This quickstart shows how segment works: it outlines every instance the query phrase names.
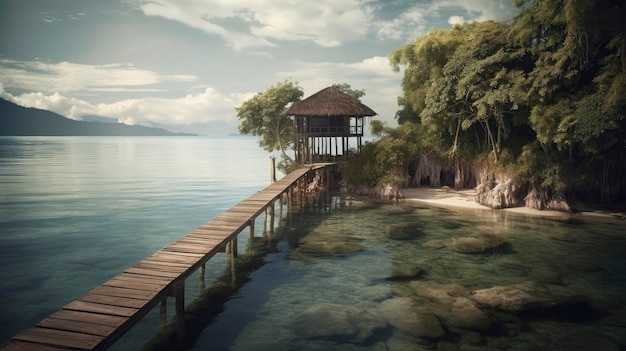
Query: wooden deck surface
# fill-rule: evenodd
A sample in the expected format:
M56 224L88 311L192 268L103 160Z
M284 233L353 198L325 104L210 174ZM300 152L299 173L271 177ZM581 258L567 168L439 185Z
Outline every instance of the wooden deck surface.
M30 328L16 335L6 344L0 347L1 350L53 351L58 350L104 350L109 347L155 306L172 293L175 284L183 281L218 252L223 252L223 248L272 203L310 170L326 167L330 164L317 164L302 167L246 199L160 250L127 269L79 299L72 302Z

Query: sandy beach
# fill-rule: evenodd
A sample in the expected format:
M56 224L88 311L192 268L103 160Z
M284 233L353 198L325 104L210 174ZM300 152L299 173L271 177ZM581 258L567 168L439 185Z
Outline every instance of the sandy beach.
M425 203L433 206L452 207L458 207L468 209L481 209L489 211L494 211L493 209L479 204L474 201L475 193L474 189L457 190L445 188L439 188L421 187L419 188L404 188L401 191L405 198L405 201ZM564 217L566 218L578 216L593 218L603 218L626 219L626 212L601 210L584 206L584 209L575 213L566 213L558 211L538 210L525 207L521 207L502 209L504 211L522 214L539 216L554 217Z

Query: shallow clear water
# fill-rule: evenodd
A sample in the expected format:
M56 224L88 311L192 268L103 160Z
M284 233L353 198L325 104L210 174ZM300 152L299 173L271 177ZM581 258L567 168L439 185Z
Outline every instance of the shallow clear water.
M311 206L290 214L285 206L272 234L262 215L257 219L254 243L249 247L246 230L239 235L236 283L226 254L219 254L209 261L203 280L197 273L186 281L189 333L188 347L194 350L413 350L457 347L463 350L527 350L590 349L584 340L592 340L598 350L626 345L626 233L623 220L587 221L575 216L568 220L531 217L496 211L444 209L407 203L377 205L345 200L336 194L325 193ZM29 326L268 184L268 157L252 139L158 138L0 138L0 253L1 341ZM157 349L172 349L172 329L160 329L158 307L147 316L112 348L118 350ZM482 289L523 284L538 301L525 304L522 312L505 312L473 301ZM474 254L452 251L459 239L468 237L499 243L496 247ZM427 325L400 320L398 316L434 316ZM173 299L169 299L167 319L171 328L173 320ZM417 330L435 330L436 336L419 337ZM385 314L395 302L405 303L390 316Z
M268 255L264 265L251 275L251 281L230 301L225 304L225 311L200 335L193 349L270 350L377 350L434 349L440 343L454 344L462 350L547 349L585 350L596 343L594 349L613 349L608 346L626 345L626 233L623 220L592 221L540 218L495 211L450 209L412 205L407 203L358 207L351 207L339 198L334 198L335 209L328 213L303 213L284 225L284 237L278 241L276 251ZM399 310L406 314L428 312L434 313L445 335L422 338L388 325L365 340L354 339L354 331L333 315L334 311L350 308L370 312L379 319L385 301L408 296L417 306ZM537 308L528 303L526 311L506 313L504 317L495 309L483 305L475 310L459 303L479 306L471 300L473 291L500 286L510 286L528 282L535 285L528 293L544 299L555 307ZM496 236L505 242L496 248L473 254L454 252L449 244L460 237L475 237L481 235ZM326 255L308 245L320 242L340 242L358 245L352 253ZM454 296L438 300L428 293L433 286ZM398 238L389 234L407 224L409 235ZM582 335L593 344L572 342L573 335ZM512 325L502 320L521 318ZM488 328L481 318L490 320ZM308 312L317 308L320 315Z

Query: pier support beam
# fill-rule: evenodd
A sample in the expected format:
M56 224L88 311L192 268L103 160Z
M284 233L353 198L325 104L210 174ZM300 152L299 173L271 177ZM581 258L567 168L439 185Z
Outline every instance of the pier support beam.
M167 296L163 298L160 304L160 328L162 328L166 326L167 324Z
M199 294L202 294L204 291L206 287L205 284L205 269L206 263L204 263L200 266L199 271Z
M177 340L180 346L183 344L186 336L185 325L185 284L184 280L175 284L174 291L175 296L176 300L175 302L176 310L176 330Z

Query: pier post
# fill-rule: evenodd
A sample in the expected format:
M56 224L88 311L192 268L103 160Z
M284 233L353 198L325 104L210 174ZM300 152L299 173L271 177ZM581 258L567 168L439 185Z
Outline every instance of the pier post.
M272 184L276 182L276 166L275 162L276 158L274 156L270 156L270 181Z
M176 328L177 340L180 346L183 344L186 336L185 327L185 281L183 280L175 284L175 292L176 320Z
M238 256L237 247L237 237L235 237L230 241L229 246L229 252L231 257L235 258Z
M273 235L274 231L275 221L275 200L273 200L270 204L269 208L270 214L270 236Z
M205 267L206 263L204 263L200 266L199 271L199 294L201 294L205 289L206 288L205 283Z
M160 304L160 327L162 328L166 326L167 324L167 296L165 296L162 300Z
M281 193L279 197L279 222L282 223L283 215L283 198L285 195L285 193Z
M248 245L248 254L253 255L254 253L254 234L255 218L254 218L250 220L249 225Z

